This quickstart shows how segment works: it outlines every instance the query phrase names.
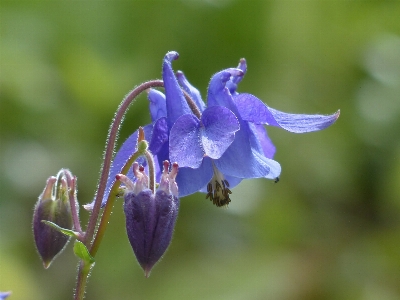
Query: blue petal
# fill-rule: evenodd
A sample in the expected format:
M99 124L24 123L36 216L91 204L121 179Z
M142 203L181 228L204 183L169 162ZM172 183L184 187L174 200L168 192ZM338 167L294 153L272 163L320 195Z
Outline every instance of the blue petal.
M171 128L169 140L169 153L171 162L177 162L180 167L185 167L198 168L201 164L204 155L204 151L201 146L200 139L200 121L193 114L188 114L180 117Z
M246 61L243 57L241 60L240 58L239 64L237 68L238 69L242 70L243 73L235 75L234 74L226 84L229 90L232 95L237 94L236 92L237 86L243 78L247 71L247 66Z
M206 155L214 159L220 158L225 151L232 143L235 137L235 132L240 129L239 122L234 114L227 108L220 106L213 106L206 109L203 113L201 118L202 124L205 126L200 129L202 145Z
M204 102L201 97L200 92L194 87L190 84L184 75L183 72L179 71L176 74L177 79L179 83L183 88L190 96L194 101L200 112L204 111L206 107Z
M163 145L168 142L168 129L167 118L163 117L161 117L155 122L153 126L153 130L151 134L151 139L149 145L149 150L150 150L152 154L157 154L160 150ZM150 137L145 136L146 140Z
M267 132L263 125L259 125L252 123L247 122L251 131L250 138L250 142L252 146L253 149L257 149L260 153L262 153L268 158L272 159L276 151L276 149L270 138L268 137Z
M210 158L205 157L202 162L201 166L197 169L187 168L179 168L178 174L176 180L178 187L179 193L179 197L183 197L197 192L207 185L213 177L213 169L212 164Z
M237 186L243 179L244 178L240 178L227 175L224 175L225 179L228 181L229 185L229 189L231 189Z
M208 104L207 102L208 107L215 106L223 106L231 110L235 114L237 114L237 110L229 90L226 86L227 81L229 80L232 75L244 73L238 69L226 69L215 74L212 78L209 85L208 92Z
M263 177L272 179L279 176L281 169L279 163L271 159L266 158L264 155L260 154L257 150L252 148L250 142L250 130L248 124L242 120L240 123L240 130L236 133L234 142L232 144L225 152L220 159L213 161L217 167L223 174L240 178L258 178Z
M339 116L340 111L334 114L326 116L322 115L291 114L282 112L269 107L256 97L250 94L240 94L235 96L234 100L241 117L245 120L257 124L265 124L282 128L293 133L303 133L321 130L327 128L335 122Z
M192 113L185 99L182 91L180 87L172 69L171 62L174 60L178 59L179 56L177 52L168 52L165 57L163 63L163 70L162 75L164 83L165 92L166 98L166 104L168 120L168 125L170 129L174 123L180 116Z
M150 89L148 95L150 113L152 122L153 122L162 117L166 117L167 116L165 95L161 92L157 90L153 89Z

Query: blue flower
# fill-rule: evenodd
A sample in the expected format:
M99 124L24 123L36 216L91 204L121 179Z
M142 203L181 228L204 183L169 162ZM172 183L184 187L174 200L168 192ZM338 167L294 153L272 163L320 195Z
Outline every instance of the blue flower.
M188 140L198 134L204 140L204 150L196 148L197 153L191 157L198 159L197 163L201 163L200 156L207 156L218 159L234 140L235 132L239 130L239 123L235 115L228 109L221 106L205 109L200 119L195 116L187 103L179 84L172 69L171 62L179 57L177 52L170 52L166 54L163 63L163 76L165 91L165 95L157 90L151 89L148 94L152 124L144 126L145 137L149 141L149 149L153 155L156 162L156 181L160 179L163 161L169 160L169 145L168 141L169 133L176 120L181 117L187 118L189 123L193 125L191 129L188 129L183 138ZM104 207L112 186L115 181L115 176L120 173L122 168L128 160L132 153L136 149L138 132L136 131L125 141L117 153L112 163L102 204ZM202 187L192 187L188 190L184 190L183 196L194 193ZM203 108L204 104L200 97L200 101L195 104ZM177 182L182 181L183 176L178 175ZM127 177L133 177L132 171L128 172ZM93 202L85 207L89 209L93 206ZM196 166L196 162L191 162L193 163L187 167ZM212 176L212 169L209 169L210 179ZM138 161L144 165L145 161ZM185 159L190 160L189 155ZM185 182L181 185L185 188ZM196 176L200 172L196 172Z
M204 141L194 138L185 138L185 132L192 127L187 116L183 116L176 120L170 132L169 141L170 159L179 163L181 167L180 175L177 179L181 192L181 196L200 190L208 192L208 197L218 206L222 206L230 202L229 196L231 188L238 184L242 179L262 177L272 179L278 178L281 170L279 164L272 159L275 152L275 148L268 136L263 125L267 125L279 127L291 132L300 133L315 131L323 129L334 123L340 114L338 113L328 116L316 115L288 114L271 108L264 104L261 100L250 94L240 94L236 92L237 85L242 79L247 70L246 61L242 58L237 69L227 69L217 73L213 76L209 84L207 102L208 109L215 107L225 107L234 113L240 124L240 130L236 132L234 141L218 159L207 155L202 157L200 149L204 149ZM205 107L197 90L187 81L182 72L178 72L177 77L180 84L196 101L202 103L201 107ZM192 179L197 173L196 181Z
M182 72L173 73L171 62L179 57L176 52L168 52L163 61L163 77L165 94L155 90L149 90L150 109L152 124L145 126L146 139L150 140L149 148L158 163L157 182L160 177L163 161L167 160L179 163L180 169L176 179L179 189L179 196L182 197L199 191L206 192L208 197L218 206L223 206L229 203L230 190L244 179L253 178L277 179L281 171L280 164L272 159L275 153L275 147L268 136L264 125L279 127L293 133L302 133L321 130L333 124L339 116L339 112L328 116L320 115L289 114L270 108L254 95L236 92L237 86L247 71L246 61L241 59L238 67L226 69L215 74L211 79L208 90L206 107L198 90L189 83ZM111 168L108 186L103 202L107 199L109 191L115 177L136 147L137 139L137 131L122 146L116 155ZM182 88L193 99L196 108L191 110L185 98Z

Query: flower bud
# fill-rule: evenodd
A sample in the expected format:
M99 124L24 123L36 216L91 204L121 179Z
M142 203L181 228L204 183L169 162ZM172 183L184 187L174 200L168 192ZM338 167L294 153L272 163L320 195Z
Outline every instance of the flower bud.
M72 229L73 225L72 221L71 212L68 195L68 187L66 179L61 175L57 177L50 177L47 181L46 187L40 196L34 208L33 223L33 230L36 247L43 262L44 267L48 268L56 256L63 250L70 238L52 227L42 222L42 220L49 221L65 229ZM60 173L65 171L60 171Z
M116 177L126 185L127 191L124 196L124 210L126 218L126 228L128 237L136 257L139 263L143 269L147 278L152 268L160 259L167 249L171 241L174 228L178 213L179 205L178 192L175 180L178 168L178 164L174 164L170 173L168 173L169 163L165 160L164 168L159 187L155 194L148 188L148 179L144 172L143 167L139 168L136 162L133 167L134 173L137 179L135 183L122 174Z

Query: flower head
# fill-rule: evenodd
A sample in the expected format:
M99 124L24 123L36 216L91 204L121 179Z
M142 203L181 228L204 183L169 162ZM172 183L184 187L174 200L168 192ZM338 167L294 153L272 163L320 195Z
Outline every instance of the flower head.
M270 179L277 179L281 171L279 163L272 159L275 152L275 147L269 138L263 125L267 125L279 127L291 132L300 133L315 131L323 129L334 123L340 114L338 113L329 116L313 115L289 114L270 108L253 95L236 93L237 85L242 79L247 70L246 60L241 59L237 68L230 68L217 73L211 79L208 90L207 104L208 108L204 110L205 104L201 99L200 94L189 82L181 71L176 76L183 89L190 94L196 103L200 102L203 111L202 119L206 110L217 107L226 109L235 114L241 129L235 132L234 141L225 149L221 149L222 156L213 157L205 151L205 156L200 150L208 148L203 139L184 139L185 129L190 128L189 117L185 115L176 120L170 132L169 142L170 158L180 163L181 171L177 181L181 189L181 196L200 190L206 193L217 207L229 203L230 189L239 183L242 179L263 177ZM195 182L191 180L194 172L199 176ZM211 121L216 121L221 115L213 115ZM218 197L216 201L213 196L222 194L224 198ZM175 141L181 141L178 148ZM198 131L202 130L201 123ZM193 156L197 154L197 161ZM196 160L196 165L191 163Z
M120 174L116 178L125 184L126 190L124 197L124 211L126 219L126 228L128 237L133 250L138 261L145 272L145 276L148 277L152 268L160 259L170 244L179 208L178 189L175 180L179 166L174 162L170 173L169 170L169 161L164 161L163 170L158 190L155 193L149 189L149 179L145 173L143 166L140 166L136 161L133 165L133 173L136 178L135 182L131 181L127 176Z
M179 188L179 196L182 197L200 191L205 192L212 202L218 206L224 206L230 202L230 190L244 179L255 178L277 179L281 171L280 164L273 159L275 147L268 136L264 125L279 127L293 133L302 133L321 130L333 124L339 116L339 111L331 115L312 115L284 113L268 106L251 94L237 92L237 87L247 71L246 59L241 59L237 68L228 68L213 75L208 88L207 105L203 102L199 91L191 85L182 72L173 73L172 61L178 58L178 52L168 52L163 61L163 77L165 94L152 89L148 94L152 124L145 126L146 136L150 138L150 150L158 163L157 181L160 177L163 161L167 160L179 162L180 171L176 178ZM111 169L108 186L111 186L120 166L124 164L135 147L137 139L137 131L122 146L115 156ZM190 106L187 102L183 90L193 101ZM103 204L106 200L108 195L106 191Z

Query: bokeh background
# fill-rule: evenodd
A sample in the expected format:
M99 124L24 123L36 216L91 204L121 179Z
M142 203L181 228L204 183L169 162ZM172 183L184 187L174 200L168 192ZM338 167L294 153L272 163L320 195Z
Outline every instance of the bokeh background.
M44 270L34 247L31 227L32 209L48 177L66 166L78 177L80 203L91 202L96 187L107 131L115 110L123 96L136 85L144 81L161 77L161 61L167 50L177 50L181 58L173 63L174 70L183 70L191 82L205 95L211 74L226 68L236 66L241 56L247 59L249 69L238 90L256 95L271 107L288 112L329 114L341 108L341 116L335 125L321 132L297 135L275 128L267 129L277 148L276 159L283 165L280 183L262 179L248 180L233 190L232 202L228 209L217 209L201 193L183 198L173 241L164 258L146 280L136 261L125 234L121 200L116 204L87 289L87 299L400 299L400 1L265 1L261 0L101 1L0 1L0 130L0 291L13 290L12 299L71 299L77 261L72 252L72 243L48 270ZM120 135L120 142L139 126L149 122L146 97L142 95L129 112ZM86 222L88 214L81 209L82 222Z

